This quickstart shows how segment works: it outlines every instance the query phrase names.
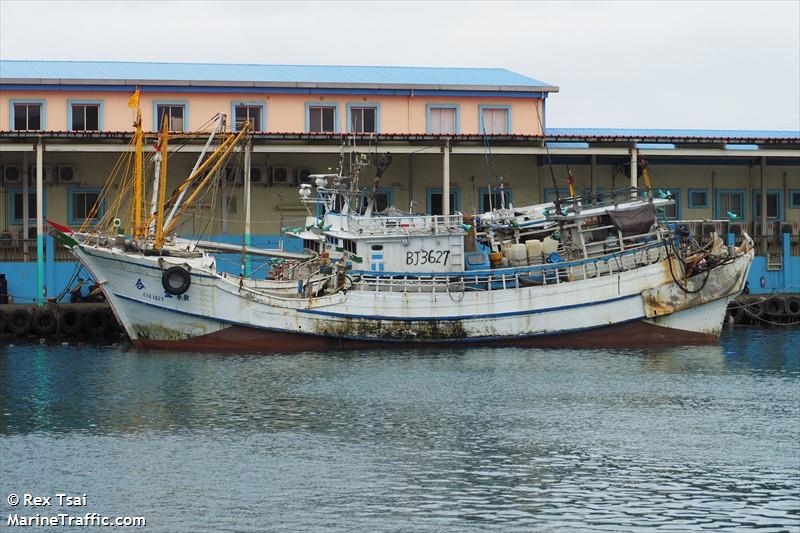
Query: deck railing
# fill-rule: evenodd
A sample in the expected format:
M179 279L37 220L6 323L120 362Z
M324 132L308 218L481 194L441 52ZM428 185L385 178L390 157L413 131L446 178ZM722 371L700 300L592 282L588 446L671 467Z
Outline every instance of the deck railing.
M663 242L651 241L625 250L625 251L577 261L503 269L499 272L483 271L453 275L420 276L402 275L376 275L362 274L354 281L355 289L379 292L426 293L446 293L496 290L538 285L544 286L608 276L661 261L667 258L668 252Z
M348 230L362 234L396 234L404 234L433 233L435 234L444 233L462 232L463 217L460 213L453 215L418 215L396 216L379 216L367 218L352 214L348 218Z

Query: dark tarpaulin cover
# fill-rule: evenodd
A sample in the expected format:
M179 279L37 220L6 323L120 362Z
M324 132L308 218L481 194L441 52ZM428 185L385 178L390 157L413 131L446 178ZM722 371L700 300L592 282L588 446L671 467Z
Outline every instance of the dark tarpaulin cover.
M650 202L639 207L635 207L622 210L610 210L606 212L610 217L613 225L622 232L623 236L627 236L643 234L649 232L655 220L655 211L654 207Z

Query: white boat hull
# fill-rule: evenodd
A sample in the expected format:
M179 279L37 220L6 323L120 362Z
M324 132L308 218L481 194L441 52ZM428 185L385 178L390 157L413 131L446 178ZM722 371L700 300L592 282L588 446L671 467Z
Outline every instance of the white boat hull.
M74 248L77 256L101 284L118 319L137 347L225 351L284 351L389 344L431 345L463 343L582 346L612 346L716 342L722 329L727 303L742 291L753 255L751 251L714 270L705 284L702 274L689 279L682 290L672 278L667 259L610 275L540 286L478 291L442 290L432 292L351 290L316 298L264 294L240 286L238 278L220 275L188 260L137 256L117 251L83 245ZM183 296L170 296L162 289L162 270L174 264L188 265L191 272L191 286Z

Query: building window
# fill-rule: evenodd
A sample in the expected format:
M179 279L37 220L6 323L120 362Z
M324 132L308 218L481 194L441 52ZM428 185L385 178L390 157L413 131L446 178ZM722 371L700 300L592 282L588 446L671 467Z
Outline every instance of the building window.
M433 134L459 134L459 107L456 105L427 105L427 132Z
M800 208L800 190L789 190L789 208Z
M338 130L336 122L336 105L307 105L307 131L313 133L334 133Z
M508 209L511 204L512 192L510 189L503 189L501 199L501 190L494 188L491 193L490 193L488 188L481 188L479 192L480 194L480 208L481 212L488 212L494 209L498 209L504 206Z
M16 188L8 190L9 223L15 225L19 225L23 223L23 201L24 195L22 189ZM36 219L36 191L29 189L28 200L28 219L29 223L35 223ZM47 204L43 203L43 211L46 215L45 205Z
M186 104L166 103L155 103L155 108L156 112L155 119L154 130L160 130L163 126L164 117L166 116L168 120L168 125L169 131L178 132L186 131L186 126L188 122L186 115Z
M708 189L688 189L688 208L708 208Z
M510 122L510 106L480 106L480 127L481 133L490 134L509 134L511 131Z
M728 213L734 214L740 218L745 218L745 192L742 190L730 190L722 189L717 191L716 201L715 218L720 219L724 219L728 218Z
M101 130L102 103L71 103L69 109L69 117L70 129L73 131L97 131Z
M264 106L261 104L240 103L234 105L234 131L239 131L244 126L245 122L250 121L252 127L252 131L264 131L263 122Z
M94 221L104 215L104 201L100 201L100 188L87 188L85 189L70 189L68 193L69 199L69 219L71 224L82 224L87 221Z
M428 189L427 193L428 199L428 213L432 215L443 215L443 192L441 188L437 188L435 189ZM450 196L450 214L454 213L460 210L460 191L456 188L451 188L449 198Z
M389 207L393 205L393 193L392 189L388 188L378 188L375 193L374 200L373 213L378 213L384 211Z
M12 104L13 110L13 121L12 130L44 130L44 105L40 102L16 102Z
M782 191L776 190L767 190L767 218L771 220L778 220L782 219L782 210L783 198ZM758 221L761 217L761 190L753 190L753 206L754 220Z
M378 133L378 107L373 105L368 106L360 105L348 105L349 123L350 132L361 133Z

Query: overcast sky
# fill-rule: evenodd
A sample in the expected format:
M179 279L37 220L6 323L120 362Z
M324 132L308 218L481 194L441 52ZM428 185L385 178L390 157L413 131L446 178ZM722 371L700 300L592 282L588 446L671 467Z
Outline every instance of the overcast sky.
M548 127L612 127L800 130L800 1L770 2L463 2L167 2L21 2L0 0L0 58L11 59L170 61L252 63L503 67L561 87L548 101Z

